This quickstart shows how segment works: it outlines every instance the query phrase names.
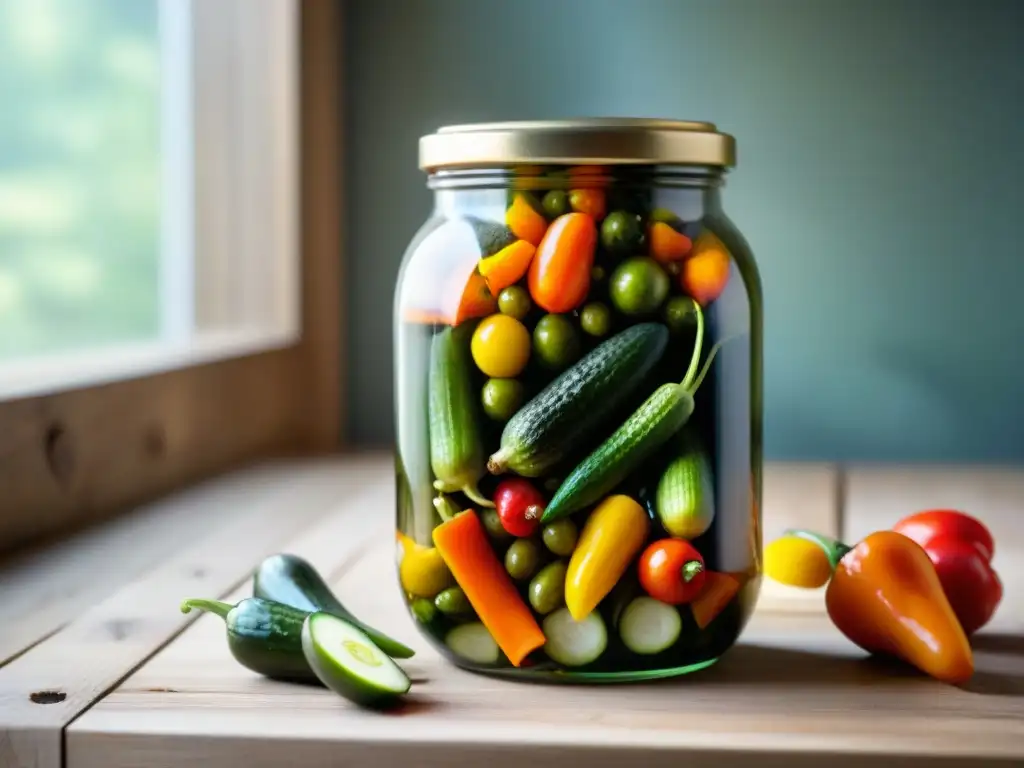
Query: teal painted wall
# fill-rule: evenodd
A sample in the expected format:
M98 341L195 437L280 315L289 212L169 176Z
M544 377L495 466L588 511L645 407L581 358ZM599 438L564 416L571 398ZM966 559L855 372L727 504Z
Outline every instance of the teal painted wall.
M738 137L740 160L724 193L725 206L750 241L760 263L765 294L765 451L768 458L993 461L1024 460L1024 127L1024 2L745 0L386 0L351 3L348 24L348 300L350 344L349 436L361 443L388 443L392 436L391 304L395 277L404 248L430 210L430 197L416 164L417 138L441 124L470 121L608 115L659 116L713 121Z

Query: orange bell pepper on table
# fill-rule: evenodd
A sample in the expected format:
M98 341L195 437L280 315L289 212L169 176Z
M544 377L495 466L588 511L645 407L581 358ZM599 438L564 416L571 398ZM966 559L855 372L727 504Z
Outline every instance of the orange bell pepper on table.
M968 638L944 592L935 567L923 548L909 537L894 531L876 531L852 546L809 531L791 530L765 548L764 563L766 575L781 583L807 588L826 586L825 601L828 614L833 623L849 640L870 653L899 658L938 680L952 684L962 684L972 677L974 669L972 650Z

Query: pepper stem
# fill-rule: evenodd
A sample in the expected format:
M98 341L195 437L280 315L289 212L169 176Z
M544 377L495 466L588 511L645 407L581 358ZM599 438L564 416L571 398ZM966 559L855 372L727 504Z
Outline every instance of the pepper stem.
M696 309L696 317L697 325L694 348L689 365L681 385L684 389L689 390L690 386L695 375L696 375L702 349L704 336L704 318L703 311L699 303L694 302Z
M801 529L789 529L784 532L784 536L791 536L804 539L818 545L825 552L830 564L831 569L835 571L841 559L853 548L840 541L809 530Z
M495 504L482 495L475 483L465 486L461 489L464 495L474 502L483 507L494 508Z
M524 516L526 520L534 521L535 520L540 520L543 514L544 509L541 505L535 504L531 504L526 507L524 511Z
M456 514L460 511L455 503L449 498L443 495L440 495L433 499L433 504L438 514L441 518L443 522L448 522Z
M181 613L188 613L194 608L206 611L217 615L225 619L234 606L224 602L206 599L189 599L182 602L180 607Z
M704 564L698 560L692 560L685 562L681 569L683 581L688 583L699 574L704 571Z

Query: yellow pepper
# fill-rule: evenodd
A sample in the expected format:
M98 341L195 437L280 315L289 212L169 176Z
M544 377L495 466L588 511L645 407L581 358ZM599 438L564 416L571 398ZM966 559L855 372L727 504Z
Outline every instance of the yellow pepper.
M574 620L581 621L591 613L617 583L642 547L648 533L649 521L647 513L637 501L625 495L613 495L601 502L586 521L568 566L565 587L566 606Z
M824 586L831 577L834 566L820 543L804 536L786 535L767 544L764 553L764 571L768 577L782 584L803 588L812 589Z
M398 530L397 537L399 544L399 576L401 584L406 591L416 597L433 598L443 590L454 584L454 579L439 552L433 547L423 546Z

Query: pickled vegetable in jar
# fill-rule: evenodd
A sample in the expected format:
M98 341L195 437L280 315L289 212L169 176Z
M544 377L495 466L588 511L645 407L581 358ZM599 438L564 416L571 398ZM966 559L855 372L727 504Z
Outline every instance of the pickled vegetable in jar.
M746 241L724 212L721 199L726 171L734 165L735 140L709 123L609 119L454 126L420 139L420 162L434 196L434 210L406 250L394 302L397 511L400 574L406 556L431 564L436 578L401 585L412 617L431 612L416 625L451 664L498 676L591 683L678 676L711 665L732 647L750 616L760 585L762 299L757 267Z

